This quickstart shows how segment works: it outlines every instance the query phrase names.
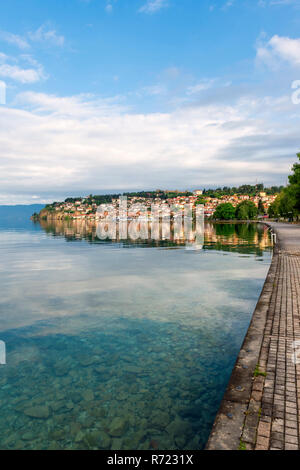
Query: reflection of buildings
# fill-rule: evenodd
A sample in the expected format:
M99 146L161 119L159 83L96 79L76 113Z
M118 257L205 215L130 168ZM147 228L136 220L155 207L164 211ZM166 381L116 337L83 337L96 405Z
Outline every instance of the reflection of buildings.
M107 221L79 220L63 221L61 220L51 221L40 220L41 226L46 232L55 236L63 236L68 240L86 239L91 242L108 241L129 244L133 244L137 243L152 246L186 246L187 249L199 249L213 247L218 249L227 246L229 249L233 247L254 246L261 250L272 247L272 245L269 233L267 227L261 224L257 230L257 224L215 224L207 221L204 226L192 224L184 227L183 220L151 222L135 220L127 222Z

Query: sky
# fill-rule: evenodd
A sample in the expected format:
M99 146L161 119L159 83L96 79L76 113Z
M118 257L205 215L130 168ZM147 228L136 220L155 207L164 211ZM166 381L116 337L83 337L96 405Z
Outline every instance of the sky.
M148 189L198 189L221 186L263 183L267 186L285 184L300 147L300 0L25 0L11 0L1 5L0 24L0 204L44 203L72 196Z

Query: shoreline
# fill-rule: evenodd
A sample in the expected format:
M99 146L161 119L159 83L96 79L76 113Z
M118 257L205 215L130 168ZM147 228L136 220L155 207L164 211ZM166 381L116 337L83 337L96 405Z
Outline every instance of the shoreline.
M299 291L296 286L299 278L300 230L299 225L269 222L262 222L275 231L279 241L274 247L273 255L270 267L247 332L240 350L206 445L206 450L254 450L299 449L299 439L300 427L298 409L300 402L297 398L300 393L300 365L293 364L293 340L300 340L299 315L298 307L299 301ZM299 394L297 395L296 384Z

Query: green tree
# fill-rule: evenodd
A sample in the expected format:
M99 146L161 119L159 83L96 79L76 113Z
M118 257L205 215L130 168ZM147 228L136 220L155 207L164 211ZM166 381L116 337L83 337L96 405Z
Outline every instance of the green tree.
M295 211L298 215L300 211L300 163L295 163L292 168L293 174L289 176L289 181L290 185L287 187L291 189L290 190L289 195L292 197L294 205L294 213ZM297 156L300 161L300 153L297 153Z
M217 206L216 210L214 213L213 217L214 219L225 220L230 220L235 218L235 209L231 203L221 203L221 204Z
M202 205L206 204L207 201L206 200L203 196L199 196L196 201L195 204L195 205L199 205L202 204Z
M265 214L265 210L264 205L262 201L262 199L260 199L258 205L258 214L263 215Z
M289 183L287 187L283 188L280 194L278 195L273 204L271 204L269 208L268 213L270 217L283 217L292 220L292 217L299 216L300 210L300 163L295 163L292 168L292 175L289 176ZM297 156L300 161L300 153L298 153Z
M247 220L249 219L248 215L248 211L246 205L244 204L239 204L236 208L235 215L236 219L241 220Z
M239 220L248 220L255 219L257 216L258 211L256 206L255 205L252 201L244 201L237 205L235 213L235 217Z
M290 185L285 188L284 189L280 195L279 200L279 215L285 218L291 218L298 214L300 212L297 210L297 206L299 202L300 201L297 201L296 189L294 185Z
M270 218L276 218L280 216L280 201L283 194L283 192L276 197L276 198L273 203L269 206L268 210L268 214Z

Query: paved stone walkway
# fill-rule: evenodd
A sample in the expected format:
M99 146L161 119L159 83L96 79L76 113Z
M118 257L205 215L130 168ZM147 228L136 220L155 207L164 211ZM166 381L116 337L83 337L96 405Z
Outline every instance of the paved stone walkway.
M276 246L269 274L234 370L214 425L207 447L209 449L288 450L300 450L300 225L270 224L276 233L278 242ZM247 373L244 369L250 368L251 374ZM255 348L258 352L255 358ZM251 356L251 347L254 352Z
M261 414L258 426L255 449L299 449L299 442L300 422L299 418L300 400L300 356L297 365L295 355L297 351L295 341L299 341L298 349L300 353L300 334L299 310L300 288L300 257L292 256L286 253L280 253L279 257L276 276L277 282L274 288L268 314L264 337L259 360L259 369L267 373L266 377L260 376L254 379L252 394L261 400Z
M253 381L252 396L256 394L261 401L261 409L255 446L255 450L296 450L300 449L300 347L300 227L283 224L272 224L278 237L278 257L275 278L275 283L267 316L267 320L259 360L259 369L267 373L266 377L259 376Z

